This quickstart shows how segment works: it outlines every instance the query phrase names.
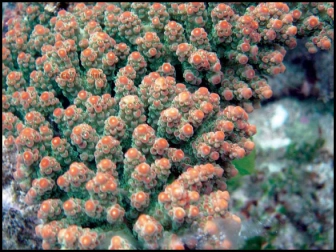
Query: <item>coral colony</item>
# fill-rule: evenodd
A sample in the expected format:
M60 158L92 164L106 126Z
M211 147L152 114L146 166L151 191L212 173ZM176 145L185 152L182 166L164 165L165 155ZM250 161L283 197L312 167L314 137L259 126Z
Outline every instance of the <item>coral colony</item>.
M333 3L141 3L71 3L63 9L49 3L18 3L6 23L8 30L2 37L2 132L5 137L4 145L9 149L17 148L18 155L14 179L25 194L25 204L39 206L37 217L44 222L36 227L36 234L43 239L42 249L224 249L235 247L234 235L240 232L241 219L228 210L230 196L225 182L239 172L230 161L247 156L255 148L251 138L256 132L256 127L248 123L248 114L258 107L263 99L268 99L273 95L266 78L285 72L283 60L287 50L296 48L297 38L308 37L306 48L311 53L332 48L334 36L334 7Z

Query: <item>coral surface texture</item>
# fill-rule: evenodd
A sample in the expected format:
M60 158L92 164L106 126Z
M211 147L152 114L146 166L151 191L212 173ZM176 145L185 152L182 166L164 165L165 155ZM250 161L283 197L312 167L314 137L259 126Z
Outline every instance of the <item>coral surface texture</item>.
M3 184L13 178L16 186L17 206L3 209L3 218L8 224L8 236L26 242L30 248L57 249L222 249L238 248L242 221L231 207L228 181L240 173L234 163L256 152L252 138L257 132L256 126L249 122L249 114L260 107L262 101L272 98L273 92L268 79L286 71L283 61L288 50L296 50L302 37L306 40L299 48L309 54L333 48L334 30L334 3L258 3L208 3L198 2L176 3L123 2L105 3L40 3L3 3L2 38L2 132L6 153L16 153L14 162L2 171ZM20 203L31 212L28 220L21 211ZM7 196L8 206L13 203L9 195L2 193Z

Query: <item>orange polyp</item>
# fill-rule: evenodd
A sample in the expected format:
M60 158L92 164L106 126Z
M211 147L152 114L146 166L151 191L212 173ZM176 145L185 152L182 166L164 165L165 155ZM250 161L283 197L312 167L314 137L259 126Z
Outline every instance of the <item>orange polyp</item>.
M187 47L188 48L186 43L183 43L178 45L178 50L182 52L183 52L187 51Z
M153 3L152 7L153 7L154 10L158 10L163 6L159 3Z
M115 56L113 52L109 52L107 55L107 59L110 60L114 60L115 58Z
M202 31L201 28L196 28L192 31L192 35L197 36L197 37L201 35Z
M62 116L62 109L60 108L56 108L53 113L53 114L55 117L59 117Z
M206 169L208 173L214 173L215 170L213 165L209 163L205 165L205 169Z
M41 126L40 128L40 132L44 134L44 133L48 133L49 131L49 130L48 126Z
M169 168L170 163L169 159L165 158L161 158L158 162L159 165L166 168Z
M189 195L191 201L194 202L198 202L198 201L200 197L199 193L196 191L191 191Z
M86 7L87 6L83 3L78 3L77 5L76 3L76 8L82 9Z
M52 145L56 147L61 143L61 139L58 137L56 137L52 139Z
M275 20L272 27L275 29L281 29L283 24L284 23L280 20Z
M155 48L151 48L151 50L150 48L148 52L151 57L153 57L157 54L157 50Z
M242 43L244 44L241 44L241 48L243 52L246 52L250 50L250 44L246 43Z
M167 115L168 117L172 117L172 118L176 117L179 113L178 109L174 108L170 108L165 111L167 111Z
M26 53L23 52L19 53L18 58L22 60L23 59L25 58L25 54Z
M244 148L250 151L254 149L255 144L251 141L246 141L244 144Z
M155 231L156 230L156 226L152 223L148 223L145 225L144 232L146 235L152 235Z
M125 85L128 84L129 79L125 76L120 76L118 79L120 83Z
M49 159L46 157L45 157L41 160L40 165L40 167L43 169L45 169L49 167L50 163Z
M113 181L109 181L108 183L107 181L106 187L107 185L107 190L111 191L112 192L116 190L117 188L117 184Z
M199 55L197 54L193 56L193 63L197 64L197 65L201 63L202 61L202 57Z
M203 96L205 96L209 94L209 92L207 88L203 87L202 87L198 89L197 93L198 93Z
M184 152L182 150L178 150L175 152L175 156L178 160L182 160L184 157Z
M202 154L205 156L209 155L211 150L209 146L207 145L205 145L200 148Z
M22 45L24 41L23 42L23 38L17 38L16 41L17 44Z
M105 159L101 160L99 164L100 164L103 169L108 169L106 168L112 167L112 161L108 159Z
M105 145L112 144L112 137L108 136L104 136L101 140L101 142Z
M280 9L284 8L284 4L281 2L277 2L276 1L275 6L277 9Z
M146 125L140 125L137 127L136 128L137 133L142 134L143 134L147 133L147 129Z
M128 158L132 158L130 159L136 158L138 153L137 149L133 148L131 148L126 152L125 156Z
M37 195L37 193L35 189L31 188L27 193L31 198L35 198Z
M241 92L241 96L242 95L244 99L248 99L252 97L252 90L249 88L244 87Z
M148 31L145 35L145 39L148 41L152 41L154 37L153 33L149 32Z
M59 57L63 58L67 56L67 53L65 49L59 49L58 52Z
M144 203L144 202L146 199L146 194L143 192L140 192L136 193L135 197L136 201L140 203Z
M118 236L114 236L113 238L112 236L111 242L112 246L114 249L118 249L121 248L121 242L122 242L120 237Z
M221 4L217 4L219 5L217 6L220 11L224 11L226 8L228 6L222 3Z
M128 11L124 12L123 12L121 16L122 19L131 17L132 15L132 13Z
M78 175L79 173L79 169L74 165L72 165L69 170L69 174L73 177Z
M297 27L296 26L292 26L288 28L287 31L289 34L289 35L293 36L296 35L297 31Z
M101 185L103 185L105 182L106 184L107 178L104 173L99 172L96 176L96 181Z
M218 202L218 207L221 209L226 209L228 207L228 203L224 200Z
M114 209L111 209L109 213L111 218L115 220L118 219L119 215L120 215L120 211L116 208L112 208Z
M58 177L57 181L57 185L61 187L65 186L66 184L66 180L63 176L59 176L61 177Z
M64 10L60 10L58 13L59 16L62 16L66 15L66 11Z
M249 15L244 15L244 17L243 15L241 19L243 23L248 23L252 21L252 17L248 16Z
M25 119L28 121L32 121L34 118L34 114L30 112L26 114Z
M122 50L126 50L127 46L125 43L120 43L119 45L119 49Z
M178 207L177 207L175 208L174 209L174 217L179 220L183 219L185 216L185 212L182 208Z
M141 54L138 52L136 51L131 54L131 58L135 60L139 60L141 58Z
M30 137L32 136L34 131L32 131L34 130L30 128L26 128L24 129L23 129L20 135Z
M44 70L47 72L51 71L52 68L50 63L46 63L44 66Z
M175 21L169 21L168 26L171 28L176 28L177 25Z
M109 14L107 17L108 21L110 22L114 21L114 15L113 14Z
M215 133L215 137L217 141L223 141L225 136L224 132L220 131L216 131Z
M144 163L143 163L139 165L138 164L137 169L139 173L144 175L148 174L148 173L150 170L150 166L148 164Z
M315 16L311 16L308 21L311 28L312 27L313 28L317 26L318 24L318 20Z
M198 120L202 120L204 117L204 113L200 110L195 110L194 115Z
M219 153L215 151L216 152L212 152L210 155L210 158L213 160L218 160L219 158Z
M298 19L301 17L301 11L296 9L297 10L295 10L292 12L293 18Z
M94 105L98 103L99 99L99 96L92 96L88 99L90 103Z
M213 105L210 103L209 102L205 103L202 107L205 111L205 112L209 113L212 112L213 108Z
M92 200L88 200L87 202L86 200L85 207L86 211L89 212L93 212L95 209L95 204Z
M64 23L63 25L63 21L59 20L58 20L55 25L55 29L61 29L59 28L63 27Z
M24 152L23 156L24 160L27 160L25 161L31 162L33 159L33 154L29 151L25 151L27 152Z
M247 78L252 79L255 75L255 71L253 69L249 69L245 71L245 74Z
M35 28L36 33L40 35L43 35L45 30L43 26L41 25L36 25Z
M85 13L85 15L90 17L93 13L92 10L86 10Z
M263 6L260 8L260 12L264 14L268 14L269 13L269 9L265 6Z
M127 73L131 73L135 70L134 69L132 66L128 65L126 67L125 65L125 70Z
M168 63L164 63L162 69L163 67L163 71L166 73L170 72L172 68L170 64Z
M44 225L42 229L41 234L42 238L45 239L49 238L52 234L52 230L50 226L47 224L48 225Z
M65 115L69 117L72 117L75 113L75 111L73 107L68 107L65 111Z
M47 101L49 98L49 93L48 92L44 92L40 95L42 96L40 97L42 101Z
M64 235L64 239L69 243L73 242L76 238L74 234L74 233L69 230L67 230Z
M46 213L49 212L49 211L51 207L51 205L49 201L44 201L41 205L41 210Z
M21 97L23 100L27 100L30 96L27 92L22 92Z
M91 55L92 50L89 48L85 49L83 52L83 56L88 57Z
M155 16L152 20L152 22L155 26L156 25L160 23L160 19L156 17Z
M98 35L100 38L101 39L105 40L106 38L107 40L108 36L105 32L99 32Z
M162 138L161 138L156 142L159 149L163 149L168 147L168 143L166 139Z
M8 74L7 77L9 80L15 80L16 75L14 74L16 73L12 72Z
M88 26L92 27L92 28L97 26L98 25L97 22L93 21L90 21L88 24Z
M78 93L78 97L83 100L84 99L86 98L87 94L88 93L84 90L82 90Z
M45 189L49 186L49 182L46 178L42 178L39 182L39 186L43 189Z
M158 196L158 201L162 203L169 201L168 193L167 195L165 192L161 192Z
M28 6L26 10L27 14L30 15L33 11L32 7Z
M110 117L109 121L109 125L113 127L116 127L117 126L119 121L118 120L116 117Z
M283 55L280 53L278 53L273 56L276 63L281 63L283 60Z
M94 78L99 78L100 74L100 71L99 70L94 68L95 69L91 69L90 72L90 76Z
M321 40L321 47L324 49L329 50L331 47L331 43L329 39L325 39Z

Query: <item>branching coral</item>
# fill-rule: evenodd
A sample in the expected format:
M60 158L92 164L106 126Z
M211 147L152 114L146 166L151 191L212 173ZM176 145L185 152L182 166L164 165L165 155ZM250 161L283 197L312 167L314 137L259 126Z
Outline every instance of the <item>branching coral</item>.
M311 37L313 42L306 44L311 54L318 48L329 50L333 39L333 3L307 4L263 3L257 4L173 3L100 3L94 4L74 3L52 15L50 4L32 3L18 3L15 8L15 15L7 21L8 30L3 38L2 128L6 147L17 147L18 155L14 177L21 189L26 192L25 202L29 205L40 204L38 216L44 223L36 227L36 234L42 238L43 249L129 249L234 248L234 234L239 234L240 218L229 212L229 196L225 182L239 172L230 161L246 157L255 147L250 139L256 132L256 127L248 123L248 114L258 107L261 100L271 98L272 92L265 77L285 72L285 67L282 62L287 50L296 47L296 35ZM226 232L221 231L220 224L225 221Z

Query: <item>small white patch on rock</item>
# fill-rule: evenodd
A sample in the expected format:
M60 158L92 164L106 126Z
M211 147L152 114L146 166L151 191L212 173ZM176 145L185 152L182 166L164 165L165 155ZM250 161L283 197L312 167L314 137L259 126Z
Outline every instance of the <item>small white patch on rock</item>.
M280 138L276 137L276 138L269 139L261 141L261 145L262 149L277 149L282 148L288 146L291 142L291 140L290 139L286 137L284 138Z
M276 129L282 126L288 117L288 113L286 109L281 105L278 105L275 110L273 117L271 119L271 127L274 129Z

